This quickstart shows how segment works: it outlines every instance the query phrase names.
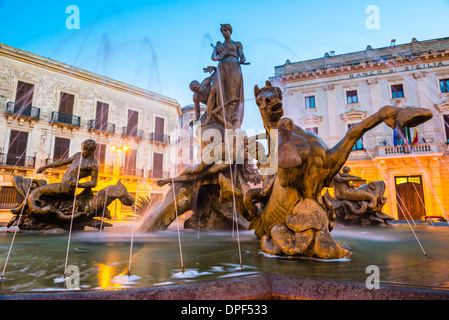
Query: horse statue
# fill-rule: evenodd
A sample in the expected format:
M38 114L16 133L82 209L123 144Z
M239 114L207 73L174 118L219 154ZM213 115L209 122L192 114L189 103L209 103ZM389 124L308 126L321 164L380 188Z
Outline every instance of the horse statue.
M432 118L432 111L423 108L388 106L381 107L377 112L351 127L341 141L330 149L319 136L295 125L291 119L283 118L282 91L267 81L264 88L255 87L255 97L267 132L277 129L279 133L277 153L269 155L273 160L277 159L277 173L263 177L263 187L253 189L246 193L244 202L250 214L251 221L249 226L261 240L262 252L275 255L302 256L324 259L339 259L348 257L350 252L335 242L331 235L333 227L332 221L337 218L330 202L322 194L323 189L331 186L333 180L347 160L356 142L369 130L383 123L394 129L398 124L402 126L416 126Z

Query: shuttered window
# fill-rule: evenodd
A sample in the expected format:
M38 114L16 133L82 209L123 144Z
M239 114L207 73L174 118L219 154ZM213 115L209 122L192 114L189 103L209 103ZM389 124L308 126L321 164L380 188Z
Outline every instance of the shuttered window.
M156 178L161 178L163 173L163 154L159 153L154 153L153 156L153 177Z
M96 108L95 129L97 129L105 131L107 130L108 117L109 111L109 104L98 101L97 104Z
M135 137L137 136L138 128L138 111L130 110L128 110L128 115L127 130L127 134L131 136Z
M54 151L53 158L54 161L59 160L65 159L69 157L70 143L70 139L66 139L57 137L55 137Z
M31 106L32 104L33 97L34 91L34 85L26 82L18 81L15 103L18 104L25 106Z
M8 150L7 161L7 165L21 166L25 166L26 148L27 150L28 133L19 131L11 130Z

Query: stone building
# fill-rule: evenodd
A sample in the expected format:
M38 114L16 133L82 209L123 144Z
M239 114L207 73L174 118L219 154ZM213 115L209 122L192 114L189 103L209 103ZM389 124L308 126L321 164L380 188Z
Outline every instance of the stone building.
M422 219L426 216L444 216L449 214L449 194L443 191L449 187L449 158L447 145L449 141L449 38L421 41L414 38L410 43L394 46L395 40L388 47L373 49L370 45L363 51L337 55L326 53L324 57L305 61L295 62L286 61L284 65L275 67L275 75L270 79L273 84L281 87L284 93L285 116L291 118L300 126L321 136L329 146L333 146L341 139L352 124L359 122L385 105L404 105L428 108L434 113L433 119L415 128L397 128L395 131L383 124L370 131L356 144L347 164L352 168L351 173L362 177L368 181L383 180L388 185L385 196L389 199L383 211L396 218L404 219L404 213L409 218Z
M86 139L91 138L98 142L97 157L100 163L100 177L98 185L94 192L120 179L134 196L150 196L162 193L166 190L156 186L155 180L176 175L175 162L170 154L176 140L176 130L181 112L180 106L176 100L43 57L5 45L0 44L0 109L3 114L0 120L0 210L7 212L10 207L21 201L12 187L11 179L13 175L34 176L37 168L49 162L70 156L81 150L81 143ZM60 169L48 169L40 178L45 177L50 183L58 181L64 171ZM112 213L117 212L116 218L123 218L129 208L123 210L119 207L116 211L110 207Z

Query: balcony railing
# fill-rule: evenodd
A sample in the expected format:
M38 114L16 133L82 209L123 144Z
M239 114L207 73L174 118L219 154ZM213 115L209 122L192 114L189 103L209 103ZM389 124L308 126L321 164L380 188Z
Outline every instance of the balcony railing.
M100 164L99 170L99 174L109 175L113 175L114 173L114 169L113 165L110 165Z
M57 112L52 112L50 122L54 122L59 123L66 124L71 126L80 127L81 117L70 114L68 114Z
M123 167L120 167L120 176L131 176L135 177L144 178L144 171L143 169Z
M0 165L23 167L34 168L36 163L36 157L27 156L15 154L8 154L0 153Z
M170 172L166 171L152 170L148 170L148 178L153 179L165 179L170 178Z
M438 148L437 144L425 143L417 143L419 144L408 145L388 146L381 146L377 147L377 155L380 156L399 155L408 154L412 154L433 153L438 152Z
M170 143L170 136L158 133L150 133L150 135L149 140L152 142L160 143L169 145Z
M92 130L104 132L109 133L115 134L115 124L111 123L103 123L96 120L89 120L88 125L88 130Z
M144 130L139 130L135 128L123 127L122 128L122 136L128 137L132 137L138 139L143 139L144 137Z
M32 118L37 119L41 118L40 117L40 108L13 102L8 102L6 108L5 113L15 114Z

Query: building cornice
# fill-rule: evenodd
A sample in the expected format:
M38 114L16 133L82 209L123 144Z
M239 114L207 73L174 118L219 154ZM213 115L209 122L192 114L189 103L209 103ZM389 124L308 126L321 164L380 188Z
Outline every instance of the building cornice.
M47 58L19 49L0 43L0 56L31 65L74 78L97 85L103 86L110 89L153 101L157 101L175 109L180 117L181 114L181 108L178 102L174 99L131 85L103 76L72 66Z
M292 63L288 61L283 65L275 67L275 76L270 78L270 81L284 83L302 81L307 81L316 78L322 78L338 76L355 73L366 74L366 76L376 75L369 72L376 72L381 69L391 69L413 65L417 68L403 71L415 71L426 68L426 64L430 64L436 61L449 60L449 38L443 39L432 40L417 42L416 40L409 44L402 45L389 48L369 49L365 51L351 53L335 56L309 60Z

